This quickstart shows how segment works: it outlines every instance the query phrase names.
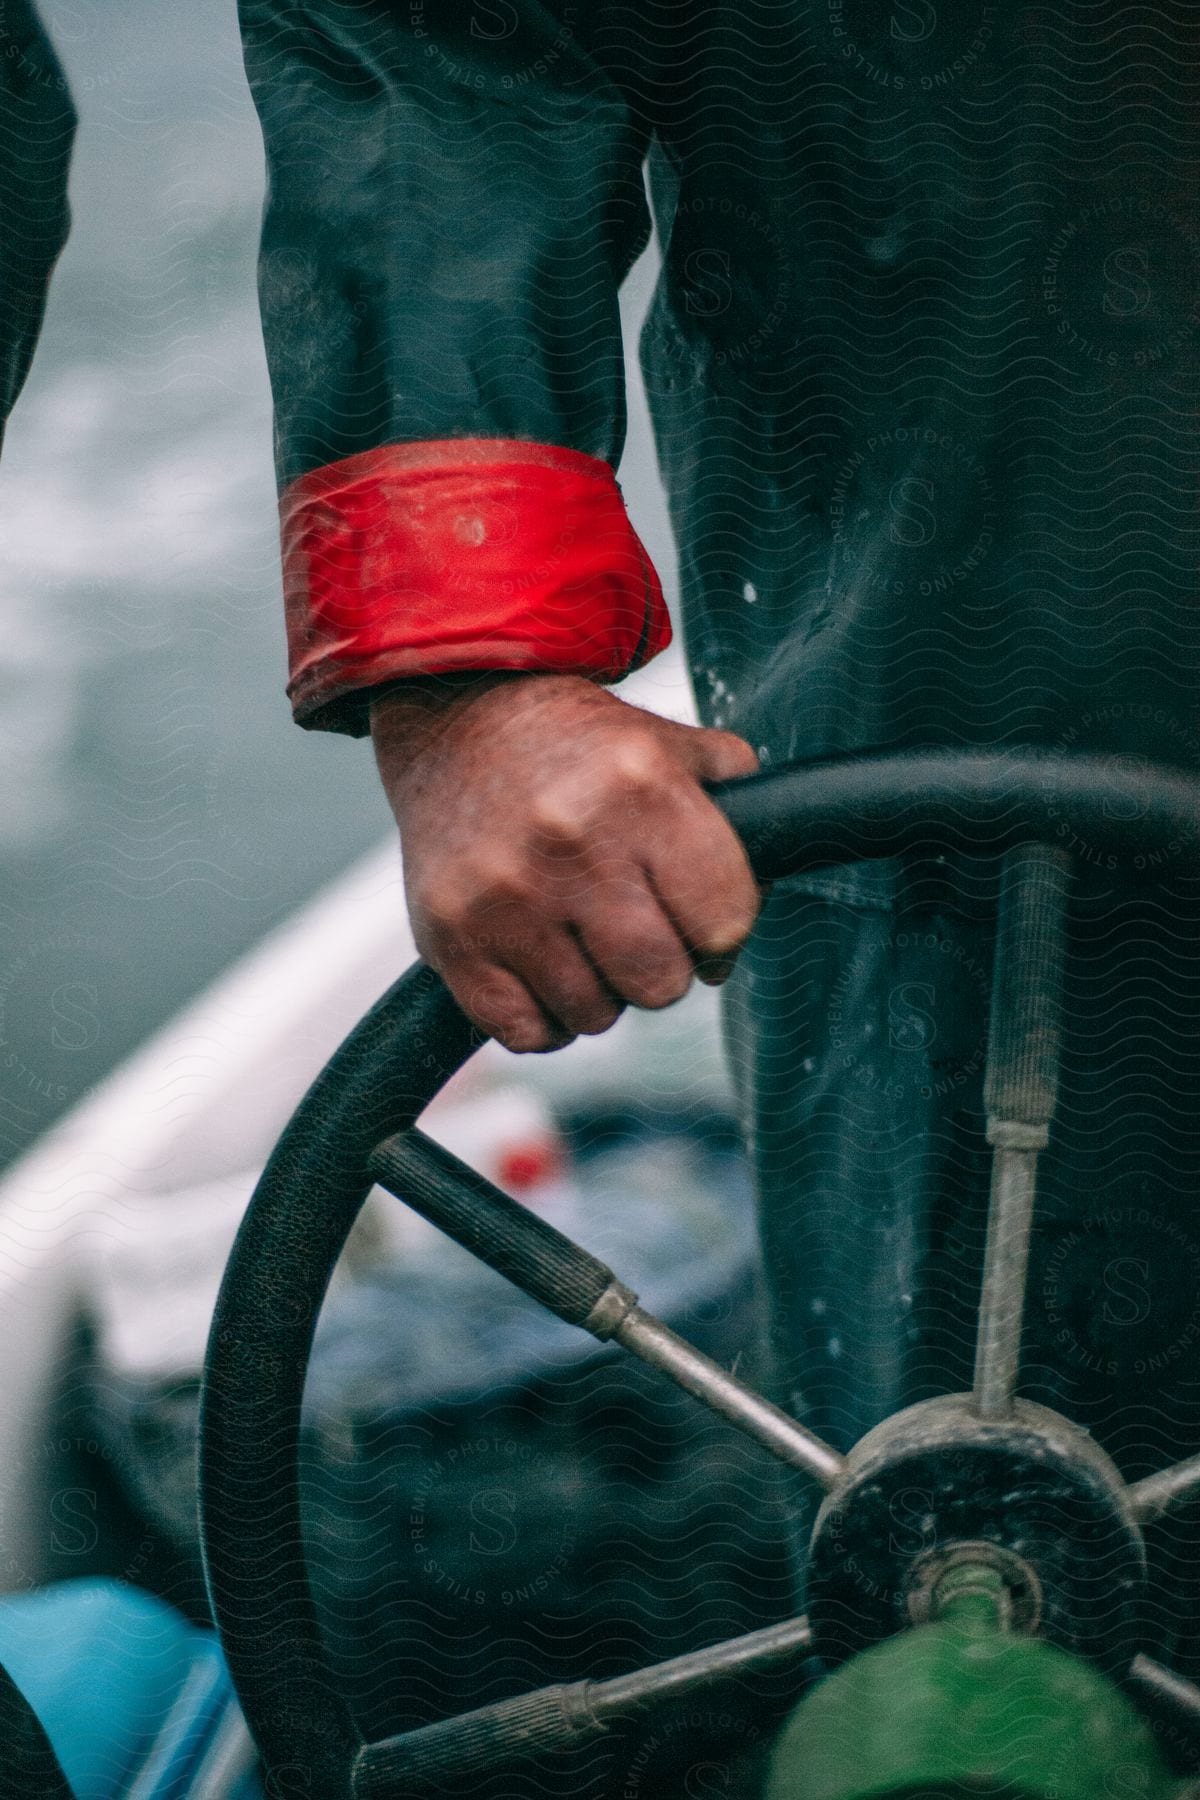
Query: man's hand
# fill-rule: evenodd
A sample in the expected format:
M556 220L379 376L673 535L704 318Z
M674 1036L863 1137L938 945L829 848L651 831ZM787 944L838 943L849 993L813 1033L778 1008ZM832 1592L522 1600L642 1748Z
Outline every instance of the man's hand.
M472 1019L513 1051L544 1050L609 1028L627 1004L659 1009L682 997L695 973L712 982L724 979L757 914L760 894L739 841L699 784L756 770L752 747L732 734L671 723L629 705L581 676L513 675L429 679L389 690L371 705L371 728L379 769L401 835L411 918L418 947Z

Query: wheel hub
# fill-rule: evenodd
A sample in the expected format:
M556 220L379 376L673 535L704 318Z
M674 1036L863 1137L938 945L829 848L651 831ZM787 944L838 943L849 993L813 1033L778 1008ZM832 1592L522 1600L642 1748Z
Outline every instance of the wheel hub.
M1142 1537L1117 1468L1086 1432L1048 1409L1018 1399L1007 1420L980 1420L968 1394L922 1402L892 1417L862 1439L847 1459L845 1473L821 1506L811 1539L807 1610L818 1652L832 1665L929 1616L929 1594L953 1562L967 1557L1000 1570L1008 1595L1008 1630L1040 1634L1114 1672L1128 1666L1131 1646L1142 1641L1145 1556Z

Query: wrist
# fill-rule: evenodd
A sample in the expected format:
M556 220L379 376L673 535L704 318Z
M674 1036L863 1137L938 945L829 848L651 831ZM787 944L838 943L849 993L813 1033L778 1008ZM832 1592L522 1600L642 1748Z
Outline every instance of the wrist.
M594 687L595 683L586 676L557 674L550 671L494 670L490 671L463 671L401 680L373 693L368 706L369 731L378 756L411 760L438 740L446 729L498 688L520 688L527 691L536 683L543 689L547 684Z

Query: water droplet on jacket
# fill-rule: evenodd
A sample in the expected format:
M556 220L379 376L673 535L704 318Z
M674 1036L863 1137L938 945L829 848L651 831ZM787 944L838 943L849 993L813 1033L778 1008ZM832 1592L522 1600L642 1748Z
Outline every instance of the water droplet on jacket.
M889 263L895 261L900 251L900 234L894 229L864 240L864 249L868 258L877 263Z

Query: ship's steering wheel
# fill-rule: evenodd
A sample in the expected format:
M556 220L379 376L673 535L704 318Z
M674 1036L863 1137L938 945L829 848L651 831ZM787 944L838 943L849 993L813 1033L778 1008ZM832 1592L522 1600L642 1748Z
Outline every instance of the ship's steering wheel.
M764 881L825 865L919 851L1005 854L986 1099L996 1158L973 1393L901 1413L845 1458L648 1316L614 1273L413 1129L424 1108L481 1041L435 973L419 963L388 990L335 1053L289 1122L257 1187L227 1267L208 1346L201 1430L201 1524L212 1608L234 1682L267 1768L272 1796L412 1800L485 1766L597 1735L657 1695L686 1693L733 1670L777 1669L815 1649L833 1663L901 1628L954 1568L954 1498L942 1474L948 1449L979 1495L997 1491L995 1525L974 1532L1031 1628L1111 1669L1135 1653L1144 1519L1200 1488L1200 1457L1128 1488L1088 1436L1058 1416L1014 1398L1034 1173L1055 1100L1061 936L1071 837L1134 863L1164 852L1190 873L1200 866L1200 784L1183 772L1119 758L942 750L828 760L727 783L713 792ZM364 1743L329 1671L305 1568L298 1469L302 1393L318 1315L340 1251L373 1182L380 1182L568 1322L626 1346L827 1490L812 1546L809 1616L618 1680L551 1688L383 1742ZM878 1508L918 1462L940 1498L939 1541L950 1547L915 1579L882 1581L878 1607L863 1606L861 1584L846 1591L847 1541L875 1542ZM1016 1466L1045 1477L1021 1519L998 1508ZM1080 1521L1079 1540L1054 1546L1039 1526L1041 1503ZM1108 1605L1089 1607L1088 1557L1104 1543ZM821 1532L833 1508L839 1530Z

